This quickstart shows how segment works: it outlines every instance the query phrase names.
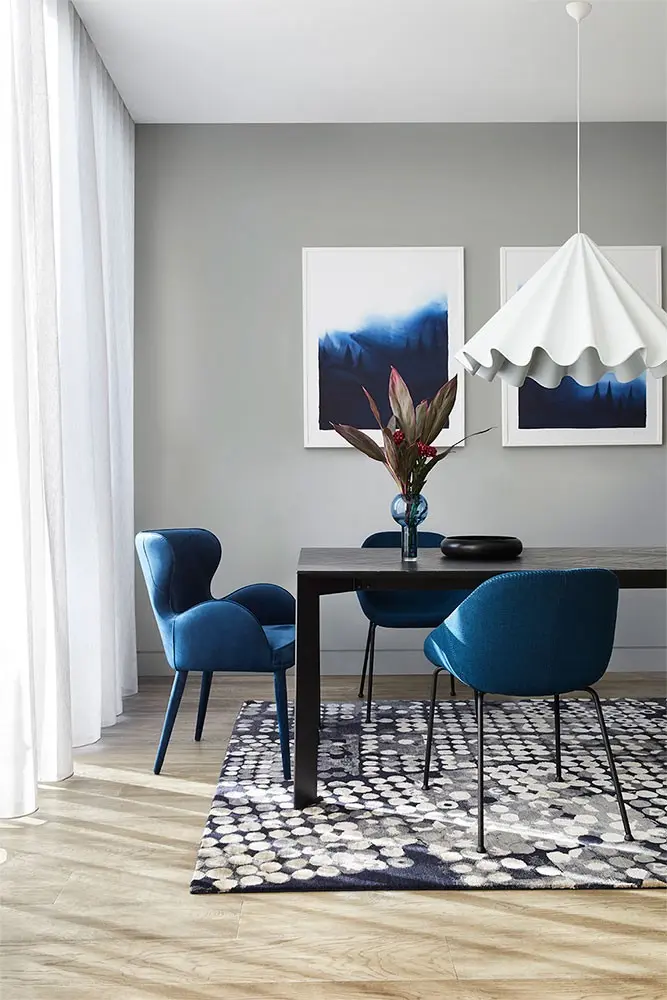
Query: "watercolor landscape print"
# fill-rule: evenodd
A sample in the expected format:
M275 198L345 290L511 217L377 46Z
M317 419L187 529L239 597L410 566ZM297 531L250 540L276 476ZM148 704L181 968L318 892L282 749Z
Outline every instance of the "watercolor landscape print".
M518 425L520 429L546 429L645 428L647 415L646 398L646 374L628 383L619 383L613 374L608 374L593 386L581 386L567 375L555 389L546 389L530 379L518 390Z
M383 420L388 421L387 385L392 365L401 373L415 399L432 398L438 389L458 368L451 360L463 343L463 248L312 248L303 250L305 446L310 447L347 447L346 443L330 428L333 423L351 424L381 438L362 389L363 385L378 402ZM463 437L463 379L461 375L456 407L436 444L451 444Z
M662 382L644 374L631 382L621 383L611 374L607 374L593 386L581 386L569 377L564 378L558 387L548 390L529 378L519 390L502 383L502 414L503 442L504 446L541 445L595 445L662 444ZM602 247L603 251L641 293L659 303L661 299L661 252L659 247ZM501 249L501 301L505 301L547 261L556 248L526 248L515 247Z

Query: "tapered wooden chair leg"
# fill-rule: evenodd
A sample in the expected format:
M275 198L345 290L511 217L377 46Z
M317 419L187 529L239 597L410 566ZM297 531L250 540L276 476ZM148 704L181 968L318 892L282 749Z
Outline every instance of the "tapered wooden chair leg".
M187 671L176 671L174 678L159 744L154 766L154 774L160 774L164 759L180 704L187 678Z
M195 732L195 741L201 740L207 709L212 679L212 672L208 671L202 673L200 694Z

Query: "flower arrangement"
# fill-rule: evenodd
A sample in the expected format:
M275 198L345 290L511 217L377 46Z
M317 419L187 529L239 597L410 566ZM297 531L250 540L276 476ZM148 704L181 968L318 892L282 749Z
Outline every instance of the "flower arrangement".
M389 380L388 397L392 415L387 426L383 425L377 405L368 391L362 387L374 417L382 433L384 447L380 447L370 436L357 428L342 424L332 424L334 430L353 446L371 458L384 464L396 482L402 495L407 499L419 496L432 469L467 438L462 438L454 444L439 452L433 443L444 427L455 404L457 392L457 375L440 387L432 400L422 400L416 407L406 384L396 369L392 367Z

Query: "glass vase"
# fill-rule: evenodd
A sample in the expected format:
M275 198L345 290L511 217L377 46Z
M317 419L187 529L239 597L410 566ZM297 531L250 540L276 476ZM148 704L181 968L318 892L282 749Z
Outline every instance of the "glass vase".
M393 519L401 526L401 557L404 562L416 562L418 554L418 527L427 516L428 506L426 498L422 494L414 495L397 494L394 498L391 505L391 512Z

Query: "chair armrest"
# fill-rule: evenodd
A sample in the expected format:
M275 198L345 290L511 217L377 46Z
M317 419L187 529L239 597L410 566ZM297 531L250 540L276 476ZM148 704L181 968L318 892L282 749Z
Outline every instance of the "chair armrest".
M268 641L260 623L251 611L234 602L224 599L204 602L177 616L174 623L174 665L177 670L210 671L272 671L272 654Z
M295 598L285 589L277 585L263 583L247 586L239 589L228 595L225 600L232 601L250 610L263 626L295 624L296 618Z

